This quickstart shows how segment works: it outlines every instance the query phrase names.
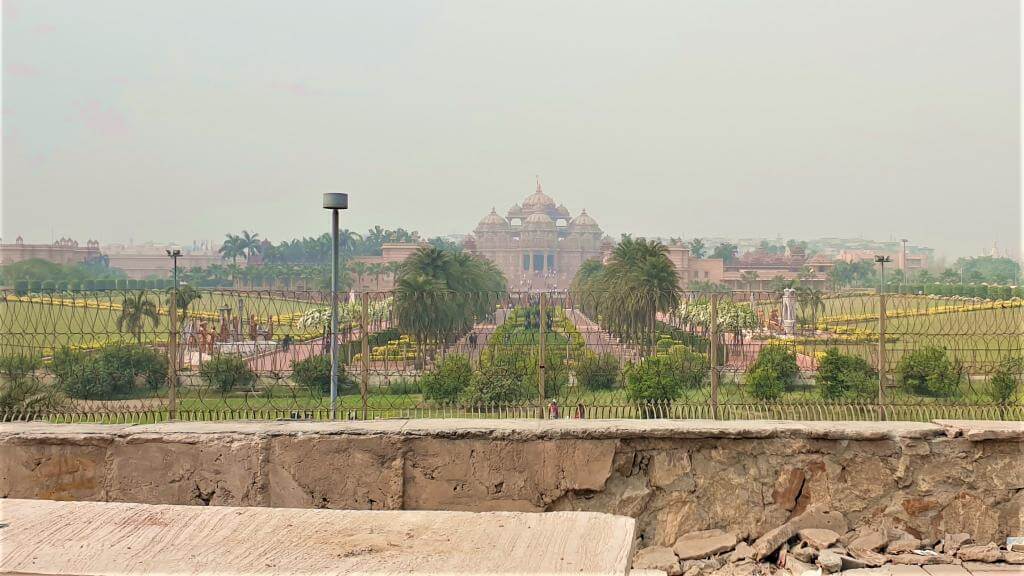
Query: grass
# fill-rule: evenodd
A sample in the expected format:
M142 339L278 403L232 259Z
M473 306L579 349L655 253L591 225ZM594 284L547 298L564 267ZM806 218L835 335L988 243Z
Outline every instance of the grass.
M53 350L62 346L75 346L92 347L111 341L134 340L133 336L118 330L116 323L121 311L109 307L118 307L123 299L122 292L81 293L72 298L56 295L41 302L16 301L0 299L0 354L13 353L51 354ZM221 292L204 292L202 298L193 302L188 311L196 317L218 314L219 307L230 306L235 312L240 298L246 315L255 314L264 322L267 318L276 317L275 334L300 333L300 329L281 323L291 315L297 315L317 305L292 299L252 295L243 293L239 295ZM169 315L164 309L159 327L147 322L141 336L144 343L162 343L168 340ZM164 294L153 293L154 299ZM161 299L161 306L166 306L165 300Z

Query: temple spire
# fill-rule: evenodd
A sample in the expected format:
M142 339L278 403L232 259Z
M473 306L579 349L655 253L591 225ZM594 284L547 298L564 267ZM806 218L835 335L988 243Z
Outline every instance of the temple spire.
M536 181L536 191L538 192L542 192L542 189L541 184L539 179L539 175L535 175Z

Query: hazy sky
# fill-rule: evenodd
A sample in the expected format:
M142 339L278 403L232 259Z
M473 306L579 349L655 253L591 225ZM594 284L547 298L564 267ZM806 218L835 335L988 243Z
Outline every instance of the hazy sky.
M976 253L996 240L1004 247L1020 244L1020 0L794 0L405 2L146 0L3 0L3 238L49 241L52 234L80 239L192 242L246 229L274 240L325 232L329 217L318 205L323 191L348 191L352 208L342 217L345 227L402 226L430 235L467 232L495 205L501 212L533 191L535 174L540 174L545 190L575 213L585 206L607 232L665 236L906 237L954 255Z

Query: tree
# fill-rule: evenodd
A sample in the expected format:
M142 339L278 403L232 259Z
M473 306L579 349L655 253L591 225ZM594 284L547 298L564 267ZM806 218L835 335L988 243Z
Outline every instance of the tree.
M735 261L738 255L738 247L734 244L726 242L715 247L711 254L711 258L721 258L726 264L730 264Z
M367 273L374 278L375 284L375 289L379 291L380 289L380 279L385 273L385 267L383 263L371 263L367 269Z
M175 299L178 321L183 325L187 319L191 303L197 300L201 299L202 295L197 289L190 285L183 285L178 287ZM167 291L170 298L175 294L173 287Z
M243 256L242 239L234 234L227 234L225 240L218 250L222 257L231 260L232 264L236 264L238 257Z
M703 241L699 238L695 238L690 241L689 246L691 255L695 258L700 259L704 258L706 251L706 246Z
M577 289L585 289L593 292L599 314L606 329L629 341L653 346L657 313L666 313L677 308L680 300L680 289L675 268L668 256L668 249L658 241L651 241L624 236L613 251L608 263L602 270L598 264L589 264L581 268L573 282Z
M156 303L148 297L148 293L144 289L134 293L126 292L122 301L122 310L116 321L116 325L119 331L128 332L134 335L137 343L141 344L142 334L148 321L155 328L160 324L160 316Z
M755 284L757 283L759 275L757 271L752 270L743 271L740 275L740 281L749 289L747 290L752 290Z
M262 248L258 233L250 233L243 229L241 236L237 236L238 249L241 255L248 261L251 257L259 254Z
M369 273L369 265L365 262L356 260L348 263L347 267L351 273L356 277L356 285L361 291L363 287L363 277Z
M815 326L817 314L819 310L824 310L824 305L823 294L819 289L802 286L797 286L797 300L803 322L807 323L807 316L806 311L810 309L810 324Z

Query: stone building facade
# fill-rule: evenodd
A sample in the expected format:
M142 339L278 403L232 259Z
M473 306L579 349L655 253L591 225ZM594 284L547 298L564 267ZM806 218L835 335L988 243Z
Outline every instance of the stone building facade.
M567 287L583 262L592 259L602 259L606 244L603 232L596 221L584 210L573 218L565 205L556 205L555 201L543 191L538 180L536 191L519 204L513 205L503 218L494 209L482 219L465 243L467 249L494 262L507 278L511 289L558 289Z

